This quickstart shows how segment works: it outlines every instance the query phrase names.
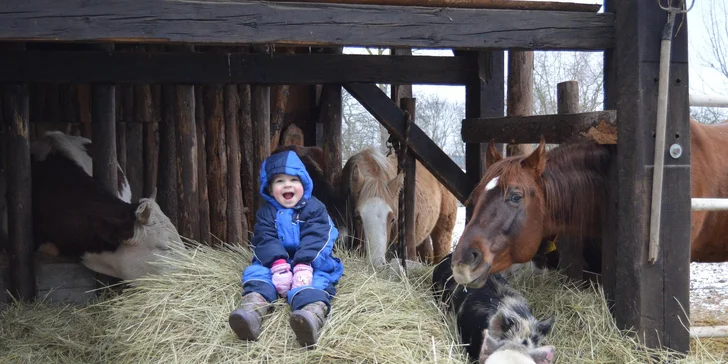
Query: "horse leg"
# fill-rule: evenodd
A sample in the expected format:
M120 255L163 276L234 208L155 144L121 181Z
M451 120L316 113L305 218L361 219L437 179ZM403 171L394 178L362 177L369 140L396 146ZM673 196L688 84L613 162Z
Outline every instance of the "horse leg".
M457 201L454 196L443 186L441 186L442 194L439 215L438 219L430 235L433 249L433 259L432 263L436 264L446 257L452 250L452 233L456 224L457 212Z
M429 263L433 263L433 249L432 240L431 236L427 236L423 242L417 247L417 254L420 261Z

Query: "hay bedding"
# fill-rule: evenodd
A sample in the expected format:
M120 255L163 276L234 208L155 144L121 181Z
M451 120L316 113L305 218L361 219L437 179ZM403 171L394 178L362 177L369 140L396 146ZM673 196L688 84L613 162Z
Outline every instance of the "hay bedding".
M317 362L416 363L466 363L465 358L454 337L452 318L443 316L438 310L428 289L431 269L413 270L409 279L391 278L385 272L375 273L362 258L343 256L346 271L333 304L333 309L317 348L310 350L301 349L288 325L290 310L283 300L276 303L274 313L266 319L261 340L252 344L238 340L228 327L227 316L240 303L240 271L250 262L250 250L238 247L211 248L201 245L170 262L177 270L164 276L140 279L136 287L85 308L62 307L43 304L24 305L15 304L0 313L0 363L157 363L164 362L187 363L280 363ZM557 321L547 343L557 346L556 363L635 363L664 362L669 359L667 352L648 352L627 335L617 330L598 291L571 289L557 273L538 276L523 272L511 282L529 298L537 317L557 313ZM698 342L695 353L681 363L713 363L726 361L725 354L712 355Z

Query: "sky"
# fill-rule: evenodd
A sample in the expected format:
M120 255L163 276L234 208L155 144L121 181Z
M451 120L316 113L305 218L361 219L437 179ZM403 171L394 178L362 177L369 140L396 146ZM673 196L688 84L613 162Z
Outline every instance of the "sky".
M706 23L711 6L711 0L695 0L695 4L688 14L689 71L691 95L701 94L706 95L719 95L728 96L728 80L720 73L707 66L701 55L707 55L708 45L708 33L706 27ZM436 93L452 101L464 102L465 91L463 86L450 86L416 85L413 87L415 93L421 92ZM452 50L415 50L415 54L443 56L452 56ZM601 1L589 0L551 0L549 1L595 4L601 3ZM345 48L344 53L353 54L366 54L366 50L362 48ZM639 0L643 1L657 1L655 0ZM728 22L728 18L723 21ZM654 46L659 47L659 43Z

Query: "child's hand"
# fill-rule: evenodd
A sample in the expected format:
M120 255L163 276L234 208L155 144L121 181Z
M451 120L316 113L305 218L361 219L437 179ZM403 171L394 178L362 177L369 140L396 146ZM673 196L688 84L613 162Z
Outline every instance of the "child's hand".
M292 289L295 288L311 285L312 281L312 277L313 269L311 266L304 264L297 264L294 268L293 272L294 272L293 278Z
M285 297L286 293L291 289L292 279L292 274L290 270L290 264L286 263L285 259L280 259L273 263L271 268L272 276L272 281L277 291L281 296Z

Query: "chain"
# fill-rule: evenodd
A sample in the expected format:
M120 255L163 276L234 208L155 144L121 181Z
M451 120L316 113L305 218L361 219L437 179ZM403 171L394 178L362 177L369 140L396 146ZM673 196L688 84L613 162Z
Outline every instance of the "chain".
M399 192L398 207L398 234L399 254L401 258L403 270L406 272L406 255L407 249L406 245L405 222L405 195L404 191L405 183L403 183ZM403 147L396 138L392 142L396 150L398 161L397 173L403 173L405 182L407 179L406 170L408 158L407 159L410 130L412 122L412 118L409 112L405 111L405 125L404 140ZM414 206L409 207L414 209Z

